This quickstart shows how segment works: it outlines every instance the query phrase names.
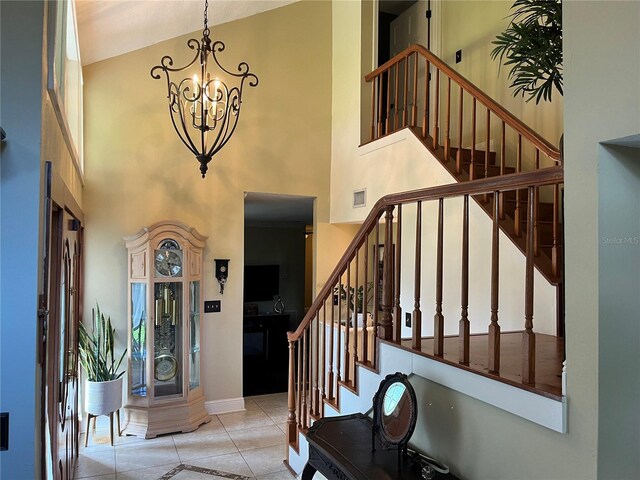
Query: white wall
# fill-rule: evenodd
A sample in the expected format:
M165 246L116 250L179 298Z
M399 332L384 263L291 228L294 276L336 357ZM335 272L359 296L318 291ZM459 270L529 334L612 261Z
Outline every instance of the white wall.
M638 328L638 245L609 243L610 239L637 235L640 212L637 195L639 182L638 150L602 146L601 143L640 133L640 3L633 1L568 1L563 4L565 76L565 205L566 285L566 348L569 373L568 386L570 397L570 426L581 433L590 452L598 459L597 474L601 478L640 478L638 406L640 401L637 366L639 361L640 339ZM589 476L597 475L595 466Z

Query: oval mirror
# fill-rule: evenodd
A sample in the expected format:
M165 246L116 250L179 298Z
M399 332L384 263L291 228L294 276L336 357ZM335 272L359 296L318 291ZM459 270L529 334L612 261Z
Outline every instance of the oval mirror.
M401 448L407 444L415 428L417 417L417 405L415 393L406 375L398 372L387 376L381 383L377 393L374 397L374 424L381 435L381 442L387 447L397 447Z

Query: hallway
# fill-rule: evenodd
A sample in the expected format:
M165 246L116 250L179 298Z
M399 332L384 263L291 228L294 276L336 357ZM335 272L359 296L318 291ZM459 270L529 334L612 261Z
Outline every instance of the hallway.
M99 417L95 433L91 433L88 448L84 447L84 434L80 435L80 455L75 474L75 479L110 480L201 480L222 479L245 480L288 480L293 478L283 462L285 455L285 438L284 433L287 416L287 393L280 393L245 398L245 411L211 416L211 422L190 433L166 435L147 440L131 436L114 438L114 447L110 446L108 417Z

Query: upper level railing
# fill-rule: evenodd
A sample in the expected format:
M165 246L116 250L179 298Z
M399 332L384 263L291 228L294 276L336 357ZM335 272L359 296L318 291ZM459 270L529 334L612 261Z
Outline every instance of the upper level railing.
M445 159L455 158L456 172L461 174L465 149L469 151L470 157L469 179L489 176L491 150L499 157L501 175L508 165L514 166L516 172L536 170L542 167L554 165L560 161L560 151L423 46L412 45L366 76L365 80L372 83L371 118L370 141L406 127L418 127L423 137L430 140L430 145L435 151L443 147Z
M490 285L490 307L484 314L476 309L476 315L488 320L489 373L500 375L500 326L498 317L499 297L500 234L498 208L502 197L514 191L526 191L526 244L522 334L522 384L532 386L535 382L535 357L536 345L533 320L534 310L534 226L536 222L535 192L542 188L556 189L563 181L563 169L556 166L532 172L518 173L388 195L377 202L321 290L296 331L288 333L289 351L288 442L295 445L298 431L309 427L312 419L323 416L323 401L336 405L339 386L356 389L355 365L377 366L377 338L400 343L402 311L400 298L404 279L413 292L412 331L412 349L422 349L422 330L421 283L423 277L421 257L426 246L435 243L435 254L429 252L436 264L435 296L434 301L434 358L444 358L443 276L449 267L444 260L445 203L452 201L453 208L447 207L447 218L455 224L462 224L461 274L460 299L461 317L454 320L459 329L459 364L469 368L470 349L469 291L474 287L469 280L469 247L482 233L470 233L469 196L485 195L494 213L491 237L491 267L486 277ZM414 251L411 260L415 266L412 279L412 272L401 272L403 250L411 239L403 239L403 207L411 219L415 216ZM433 242L422 242L428 230L422 223L422 204L436 205L437 218Z

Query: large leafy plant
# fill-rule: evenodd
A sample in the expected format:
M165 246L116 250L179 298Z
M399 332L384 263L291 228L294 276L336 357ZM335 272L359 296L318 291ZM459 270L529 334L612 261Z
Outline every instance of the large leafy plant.
M114 347L115 329L111 323L110 317L106 317L101 313L98 305L96 305L96 309L92 309L92 329L90 333L84 324L80 322L79 339L80 362L86 374L89 381L98 382L115 380L121 377L124 373L124 371L117 373L126 353L126 349L116 362L114 355Z
M511 21L507 29L492 42L496 46L491 53L491 59L499 59L500 64L510 68L509 77L514 96L526 96L528 101L535 99L537 104L542 99L550 102L553 89L557 89L560 95L563 95L562 42L562 0L516 0L512 7Z

